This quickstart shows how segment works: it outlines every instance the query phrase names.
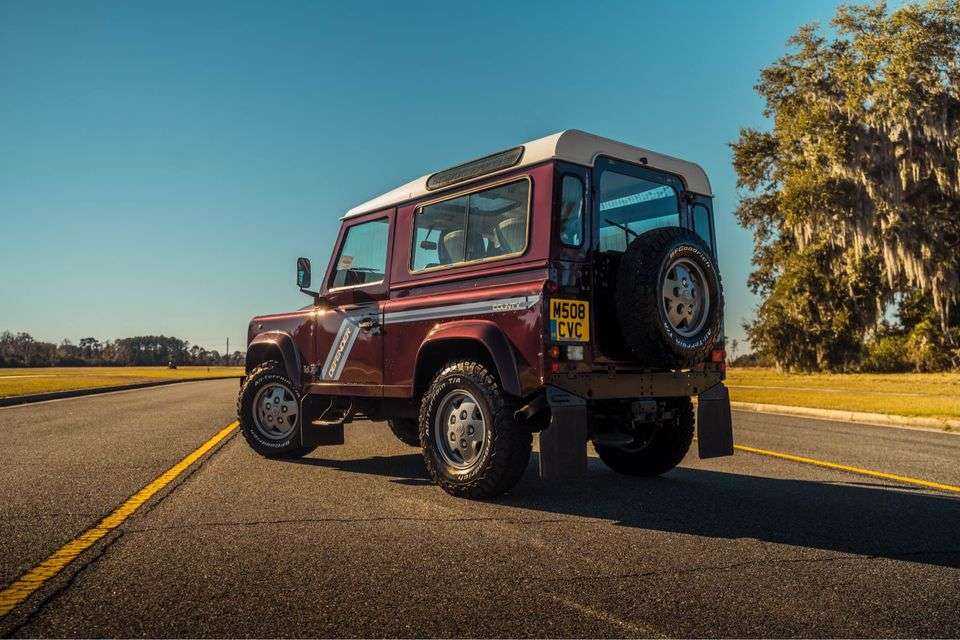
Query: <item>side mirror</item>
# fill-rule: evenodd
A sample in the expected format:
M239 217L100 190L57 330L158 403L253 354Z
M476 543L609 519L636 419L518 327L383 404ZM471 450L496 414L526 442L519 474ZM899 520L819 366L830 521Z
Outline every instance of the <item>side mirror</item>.
M311 281L311 264L308 258L301 257L297 259L297 285L301 290L310 287Z
M305 289L310 286L310 258L297 258L297 287L301 289Z

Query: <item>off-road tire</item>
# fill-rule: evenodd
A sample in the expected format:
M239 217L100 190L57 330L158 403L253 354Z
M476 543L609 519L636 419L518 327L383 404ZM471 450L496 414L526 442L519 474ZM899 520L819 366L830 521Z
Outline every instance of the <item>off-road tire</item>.
M394 418L387 421L391 432L403 443L415 447L420 447L419 424L419 420L408 418Z
M689 450L694 436L694 418L692 404L688 398L683 398L677 402L674 408L676 418L670 423L662 426L647 446L637 451L631 451L616 447L595 444L594 447L602 461L611 469L617 473L634 476L657 476L673 469L681 462Z
M447 492L454 496L472 499L492 498L508 491L519 481L528 466L532 443L532 434L515 423L513 415L516 405L503 392L496 378L484 365L469 361L457 361L445 365L434 378L421 403L419 426L420 443L428 472L434 481ZM476 462L466 470L459 470L446 463L437 451L434 436L435 417L441 402L448 393L457 388L466 389L480 403L487 431L482 449Z
M308 454L316 447L303 447L301 444L299 423L290 436L282 441L271 441L264 438L259 434L254 422L253 409L253 402L257 392L263 385L272 382L284 384L299 401L299 394L287 376L284 368L277 361L266 361L251 371L247 376L238 396L237 411L241 432L252 449L264 457L276 459L285 459L298 458ZM298 420L303 418L302 411L298 416Z
M674 369L690 367L704 360L720 336L723 313L722 292L719 273L706 245L693 231L677 227L666 227L648 231L633 240L622 257L619 264L615 299L618 319L624 344L634 357L653 367ZM703 273L709 295L709 301L704 324L693 336L680 335L671 325L663 308L662 283L665 269L677 258L686 258L699 266Z

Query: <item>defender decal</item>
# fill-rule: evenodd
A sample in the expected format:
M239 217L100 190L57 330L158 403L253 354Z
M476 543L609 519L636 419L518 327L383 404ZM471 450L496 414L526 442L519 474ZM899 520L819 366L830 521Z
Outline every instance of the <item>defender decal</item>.
M360 331L358 323L362 318L371 316L368 310L361 313L354 312L345 316L333 340L329 351L320 371L320 380L334 381L339 380Z

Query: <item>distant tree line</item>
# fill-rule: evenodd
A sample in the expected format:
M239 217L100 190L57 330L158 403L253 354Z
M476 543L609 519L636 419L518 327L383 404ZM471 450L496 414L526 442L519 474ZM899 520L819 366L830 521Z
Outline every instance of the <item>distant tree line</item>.
M209 350L172 336L139 336L103 341L93 337L82 338L76 345L66 338L58 344L36 340L28 333L13 333L6 331L0 333L0 367L89 366L134 366L167 365L172 362L176 365L243 365L245 354L239 350L225 356L216 350Z
M907 4L888 13L886 5L840 7L827 32L809 24L790 40L791 51L763 70L756 89L764 100L770 130L744 128L733 148L740 195L737 217L754 235L753 270L747 284L761 299L754 318L744 328L759 361L773 361L779 368L806 371L936 371L960 368L960 1L930 0L923 4Z

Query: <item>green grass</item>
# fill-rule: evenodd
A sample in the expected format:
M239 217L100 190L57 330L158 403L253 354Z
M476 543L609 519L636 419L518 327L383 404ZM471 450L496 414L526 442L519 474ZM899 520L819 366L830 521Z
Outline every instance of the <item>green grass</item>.
M142 382L209 377L230 377L243 375L243 367L201 366L191 366L172 369L164 367L60 367L38 368L0 368L0 397L89 388L105 387Z
M772 369L758 368L729 368L727 374L727 381L733 401L879 413L915 417L960 418L960 373L921 374L917 373L889 374L784 374Z

